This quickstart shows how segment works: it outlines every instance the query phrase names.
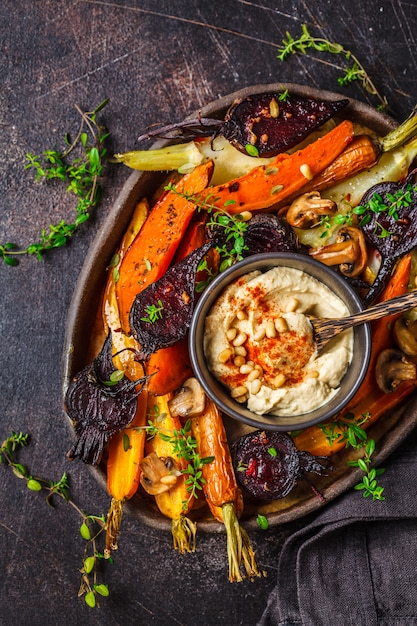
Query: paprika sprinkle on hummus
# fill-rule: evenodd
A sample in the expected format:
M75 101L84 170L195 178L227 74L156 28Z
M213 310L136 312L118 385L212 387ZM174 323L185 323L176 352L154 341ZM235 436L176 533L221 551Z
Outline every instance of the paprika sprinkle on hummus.
M206 318L204 341L204 350L209 368L218 380L230 390L231 396L257 414L270 413L279 416L291 416L310 412L323 405L335 395L352 358L353 337L351 331L344 332L329 343L324 351L317 353L309 317L343 317L349 313L344 302L322 283L305 272L294 268L279 266L264 272L254 271L239 278L227 287L216 301Z

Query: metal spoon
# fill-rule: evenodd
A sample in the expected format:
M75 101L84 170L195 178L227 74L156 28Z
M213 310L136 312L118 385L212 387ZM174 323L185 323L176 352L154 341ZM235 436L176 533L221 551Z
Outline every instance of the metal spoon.
M340 319L322 318L310 318L310 322L313 328L314 338L318 352L334 337L346 329L377 319L410 309L417 306L417 289L404 295L377 304L370 307L365 310Z

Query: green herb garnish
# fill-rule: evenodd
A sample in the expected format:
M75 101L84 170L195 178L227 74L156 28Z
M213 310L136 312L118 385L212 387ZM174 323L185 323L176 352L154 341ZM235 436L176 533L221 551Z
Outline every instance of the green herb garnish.
M330 446L335 442L344 443L347 447L351 447L356 450L364 449L364 456L357 460L349 461L348 464L352 467L359 467L364 473L363 480L353 488L363 491L363 497L372 496L372 500L384 500L383 492L384 488L378 485L377 477L386 471L382 468L371 468L372 456L375 450L375 440L368 437L367 433L362 427L370 418L370 413L364 413L359 417L355 417L353 413L348 413L342 418L319 426L326 437Z
M80 127L74 140L70 139L68 134L65 135L65 142L68 147L62 152L55 150L46 150L39 155L28 153L26 157L28 162L24 169L35 169L36 180L60 180L66 185L66 192L73 194L77 199L75 222L68 223L63 219L56 224L51 224L48 229L42 229L38 241L21 250L17 244L10 242L0 245L0 256L8 266L17 266L19 255L33 255L40 261L48 250L64 246L80 226L89 219L91 209L97 205L100 199L100 192L99 179L103 171L106 150L104 143L109 134L97 123L97 114L108 104L106 100L91 112L83 112L77 105L76 108L81 117Z
M353 63L343 69L343 75L338 78L338 85L345 86L355 81L359 81L365 90L379 99L380 103L378 108L383 109L387 107L387 99L381 95L362 64L356 56L349 50L345 48L341 44L330 41L324 38L312 36L309 31L307 25L301 25L302 33L298 38L295 38L287 31L286 36L282 41L282 46L278 47L278 59L284 61L289 55L298 53L306 55L308 50L314 50L321 53L328 53L341 56L347 61Z

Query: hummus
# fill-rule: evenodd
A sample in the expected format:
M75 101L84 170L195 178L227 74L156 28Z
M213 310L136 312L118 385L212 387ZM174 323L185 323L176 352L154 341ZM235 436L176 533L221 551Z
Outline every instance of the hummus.
M352 359L353 335L351 329L336 336L318 355L315 346L313 331L307 316L333 318L347 316L349 312L344 302L322 283L301 270L279 266L264 273L255 271L241 277L227 287L216 301L205 321L204 350L209 368L218 380L226 386L236 401L247 404L248 409L258 414L271 413L278 416L292 416L311 412L329 401L337 392L343 377Z

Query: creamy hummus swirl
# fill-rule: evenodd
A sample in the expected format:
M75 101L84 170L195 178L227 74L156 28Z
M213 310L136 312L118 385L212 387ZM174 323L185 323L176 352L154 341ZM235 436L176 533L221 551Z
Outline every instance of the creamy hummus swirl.
M250 410L258 414L271 413L278 416L292 416L310 412L326 403L337 393L341 381L352 359L353 331L346 331L334 338L320 354L316 352L312 329L307 316L336 318L347 316L349 312L344 302L322 283L303 271L293 268L279 266L264 273L255 271L241 277L227 287L214 304L205 321L204 350L209 368L218 380L224 384L238 402L245 403Z

